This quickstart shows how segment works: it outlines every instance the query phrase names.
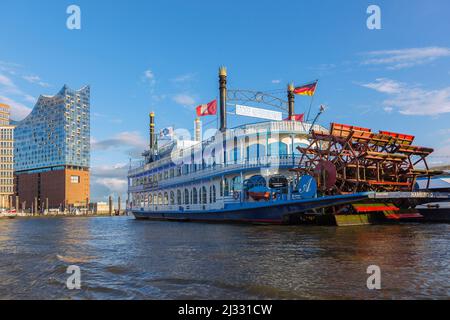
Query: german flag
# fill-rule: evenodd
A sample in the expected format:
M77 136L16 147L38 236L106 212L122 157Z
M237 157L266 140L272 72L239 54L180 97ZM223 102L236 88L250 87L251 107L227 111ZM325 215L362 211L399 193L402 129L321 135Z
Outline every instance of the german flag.
M313 96L315 93L317 86L318 81L315 81L315 82L295 88L294 90L294 94L299 95Z

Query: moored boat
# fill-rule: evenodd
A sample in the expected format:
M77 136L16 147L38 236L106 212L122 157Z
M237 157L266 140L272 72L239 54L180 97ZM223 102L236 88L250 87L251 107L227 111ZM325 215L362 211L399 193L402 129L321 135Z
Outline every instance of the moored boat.
M195 121L195 138L191 139L179 135L172 128L163 130L157 144L155 134L155 113L150 113L150 140L149 149L143 153L144 160L137 166L130 169L128 175L128 210L138 219L181 221L232 222L283 224L312 223L347 225L418 218L415 212L404 211L431 200L449 201L450 195L446 193L414 192L415 183L419 177L428 178L439 173L428 169L426 158L433 149L412 146L413 136L383 131L376 133L369 129L333 123L329 129L316 124L323 107L312 122L294 113L294 93L298 90L289 84L287 92L288 101L278 101L287 108L288 117L284 120L274 112L236 104L236 112L252 116L258 115L269 120L227 128L227 99L234 100L239 93L227 93L227 76L225 68L219 70L220 99L219 110L220 127L215 134L203 140L200 136L201 129L199 119ZM197 115L215 115L218 104L214 101L198 107ZM254 103L274 98L257 91L253 95ZM417 168L414 164L425 163L425 168ZM315 90L315 86L307 85L308 90ZM249 100L249 93L245 91L245 99Z

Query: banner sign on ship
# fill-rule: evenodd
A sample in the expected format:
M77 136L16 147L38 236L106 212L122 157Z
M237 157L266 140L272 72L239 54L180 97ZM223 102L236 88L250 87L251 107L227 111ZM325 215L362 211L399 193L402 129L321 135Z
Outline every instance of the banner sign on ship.
M276 121L281 121L282 119L282 112L279 112L265 109L257 108L241 105L236 105L236 113L237 115L266 119Z

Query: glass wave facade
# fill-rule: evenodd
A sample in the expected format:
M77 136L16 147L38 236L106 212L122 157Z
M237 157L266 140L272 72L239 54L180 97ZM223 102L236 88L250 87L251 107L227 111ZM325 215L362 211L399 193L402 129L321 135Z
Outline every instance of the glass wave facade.
M65 85L55 96L40 96L31 113L24 119L17 123L15 130L15 147L14 168L15 172L43 171L60 166L69 166L89 168L90 162L90 87L86 86L79 90L72 90Z

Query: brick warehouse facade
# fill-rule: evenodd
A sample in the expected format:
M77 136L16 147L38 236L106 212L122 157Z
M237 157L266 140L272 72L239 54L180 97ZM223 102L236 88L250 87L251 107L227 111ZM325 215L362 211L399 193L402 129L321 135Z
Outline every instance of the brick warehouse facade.
M15 179L16 185L16 193L19 197L22 207L29 208L37 201L38 208L59 208L61 209L71 207L85 207L89 201L90 187L90 179L89 170L83 168L69 167L65 169L46 171L35 173L30 172L16 175Z
M89 170L90 156L90 90L88 86L76 91L64 86L59 93L53 96L40 96L31 113L23 120L18 123L15 129L15 155L14 159L15 191L21 208L35 212L42 212L47 209L68 209L74 207L85 207L89 204L90 184L90 174Z

